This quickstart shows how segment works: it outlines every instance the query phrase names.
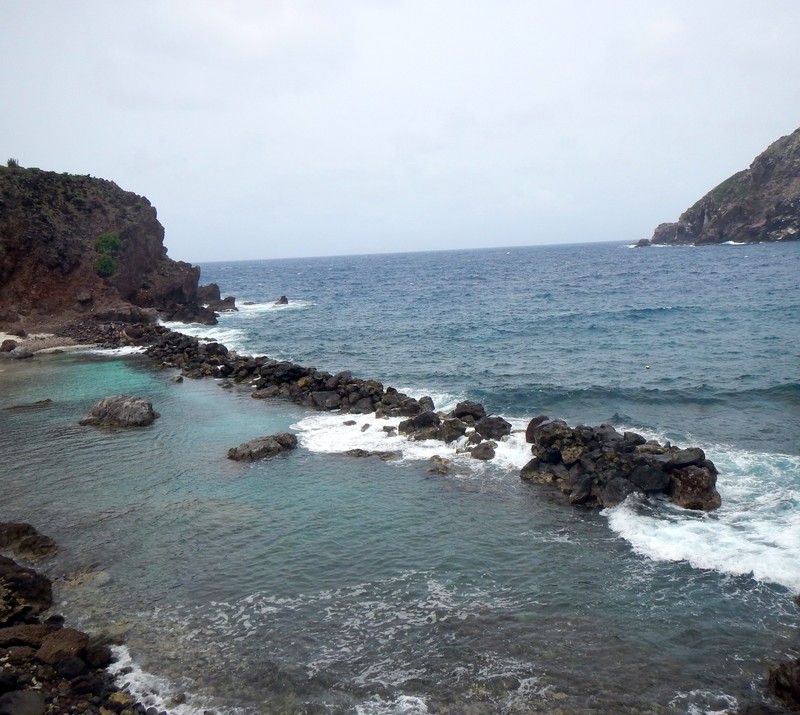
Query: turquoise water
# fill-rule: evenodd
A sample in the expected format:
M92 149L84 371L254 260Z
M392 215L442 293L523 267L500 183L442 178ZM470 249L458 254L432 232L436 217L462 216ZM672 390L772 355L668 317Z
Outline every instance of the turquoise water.
M770 283L757 271L732 292L733 250L726 247L704 267L699 248L686 270L677 251L573 246L519 251L370 257L234 264L204 266L204 280L219 280L224 292L255 303L210 330L234 347L363 375L434 397L440 405L475 396L522 428L525 418L543 411L575 422L608 419L701 444L721 468L722 509L710 515L683 512L663 503L628 503L606 513L585 512L555 504L516 476L528 453L519 433L500 446L495 464L478 464L439 445L409 444L386 436L374 416L360 416L352 427L340 415L312 413L282 402L253 400L246 389L223 389L215 380L173 382L142 356L59 355L0 365L0 450L5 465L0 520L29 520L62 544L51 565L64 611L73 623L128 635L121 657L133 670L122 676L140 695L181 715L212 707L220 712L511 713L718 712L763 698L766 667L800 646L795 592L799 590L800 460L796 447L797 404L791 396L796 358L797 250L785 245ZM76 425L96 398L124 392L151 398L162 418L141 431L106 431ZM299 433L300 449L272 461L243 466L224 458L229 446L286 428ZM704 278L703 299L679 289L669 298L685 318L655 310L686 271ZM403 459L388 463L343 455L350 447L398 449ZM430 475L427 459L436 452L453 459L453 474ZM776 324L763 324L782 302L788 307ZM288 310L270 306L282 292L291 298ZM636 320L639 310L654 311L659 320ZM755 248L764 272L771 258ZM558 288L551 305L541 296ZM188 701L170 705L179 691Z

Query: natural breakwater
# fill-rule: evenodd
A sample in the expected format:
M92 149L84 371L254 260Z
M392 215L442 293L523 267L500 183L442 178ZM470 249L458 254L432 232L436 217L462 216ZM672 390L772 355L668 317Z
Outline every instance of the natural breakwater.
M793 548L799 461L780 434L797 417L785 392L796 318L796 252L783 254L770 275L753 271L746 286L728 253L687 266L679 250L656 251L649 270L640 253L619 247L567 247L504 253L468 252L454 256L332 259L328 278L323 260L205 267L204 277L255 306L222 321L226 344L335 371L346 368L417 394L432 393L441 407L470 396L513 419L543 412L588 424L606 420L705 448L720 469L724 508L710 516L635 505L601 516L550 504L520 481L514 466L530 452L512 440L490 465L468 463L451 475L430 475L426 459L442 444L404 443L400 462L352 459L341 453L352 448L383 449L392 441L367 414L348 427L340 415L309 412L282 401L260 401L207 380L173 384L145 358L55 356L3 373L3 406L51 398L47 405L0 412L6 516L44 522L63 547L58 568L80 568L92 574L62 587L67 611L91 624L129 624L129 649L144 668L178 682L195 708L200 696L258 713L323 704L332 712L455 712L468 706L480 711L705 712L758 696L762 674L796 642L798 618L789 592L798 577ZM163 417L143 433L106 433L76 426L92 401L111 392L130 392L151 398ZM249 466L230 463L224 452L244 439L295 426L301 447L286 458ZM661 310L667 284L686 285L686 272L706 280L686 323ZM755 351L753 325L780 338L782 349ZM542 298L572 274L583 274L584 294L571 290ZM677 355L676 340L689 341L683 364L662 366L652 355ZM609 372L630 346L650 345L648 372L634 354ZM704 402L686 397L704 375L715 399ZM547 309L554 311L538 332L525 320ZM296 304L273 311L271 301L283 292ZM689 297L685 291L670 296L685 317ZM761 325L758 318L777 314L782 301L788 308L775 324ZM631 371L631 390L617 389L626 370ZM638 310L665 319L635 320ZM628 322L616 316L628 301ZM745 394L758 384L759 400Z

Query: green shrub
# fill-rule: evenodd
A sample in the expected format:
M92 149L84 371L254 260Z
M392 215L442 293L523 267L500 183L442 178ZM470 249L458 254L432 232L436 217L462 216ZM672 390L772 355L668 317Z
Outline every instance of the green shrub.
M110 254L118 250L122 247L122 243L117 233L113 232L106 232L98 236L95 242L95 249L101 254Z
M107 254L103 254L94 262L94 268L98 276L103 277L107 277L113 274L116 270L116 266L111 256Z
M20 166L19 161L15 158L9 158L7 161L7 167L12 168L19 168Z

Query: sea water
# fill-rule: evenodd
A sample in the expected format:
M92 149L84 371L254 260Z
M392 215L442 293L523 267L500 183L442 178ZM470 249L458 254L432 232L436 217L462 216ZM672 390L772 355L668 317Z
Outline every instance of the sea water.
M50 564L61 609L72 623L125 639L117 650L119 679L146 702L181 715L200 712L461 713L722 713L764 698L767 667L800 647L800 615L791 597L800 590L800 287L800 243L766 245L632 250L621 243L207 264L202 276L236 297L239 312L222 315L218 326L175 327L223 341L233 349L380 380L447 409L462 399L476 399L516 427L492 463L478 462L438 442L409 442L382 429L399 420L312 412L278 400L251 400L248 389L210 380L171 382L172 374L138 355L71 354L0 363L0 452L3 456L1 520L29 520L62 545ZM522 432L528 418L543 413L575 423L607 423L684 446L700 445L718 466L723 507L710 514L683 511L664 501L636 500L599 513L566 507L517 476L530 454ZM121 392L150 398L161 416L152 427L131 431L98 430L76 424L96 398ZM245 465L225 459L228 447L283 429L298 433L299 450L272 460ZM395 462L349 457L352 448L397 452ZM447 476L427 472L433 454L452 460ZM284 293L290 305L273 304Z

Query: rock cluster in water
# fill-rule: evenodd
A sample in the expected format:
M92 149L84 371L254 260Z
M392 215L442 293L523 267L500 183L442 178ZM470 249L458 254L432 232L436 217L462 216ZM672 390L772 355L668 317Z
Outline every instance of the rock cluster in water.
M112 652L104 640L64 625L64 619L58 615L47 615L53 604L51 581L46 576L5 556L0 556L0 713L7 715L62 715L78 713L85 715L135 715L146 710L129 695L119 690L106 668L112 661ZM52 555L56 547L54 542L27 524L0 524L0 550L27 559L34 559Z
M145 352L165 366L180 368L187 377L219 377L252 384L254 399L282 397L308 407L384 417L405 417L396 430L413 440L438 440L448 444L466 437L468 451L474 459L494 459L497 442L511 434L512 425L501 417L487 414L481 404L465 400L447 414L437 412L430 397L415 399L373 380L354 378L350 372L330 373L264 357L239 356L222 345L167 330L157 336ZM715 487L718 470L699 448L682 449L653 441L631 432L620 434L611 425L569 427L564 421L538 417L530 422L525 437L532 446L533 458L519 474L526 481L555 486L576 506L607 507L621 503L630 493L663 494L683 508L710 511L720 506L720 497ZM436 462L435 471L446 471L445 462ZM238 448L243 455L253 453L243 445Z
M532 482L554 485L567 495L571 504L607 507L619 504L631 493L668 495L675 504L688 509L709 511L720 507L721 500L716 488L717 469L700 448L680 449L669 444L661 444L632 432L620 433L610 425L569 427L564 421L541 416L531 420L526 431L526 441L532 445L533 459L520 470L522 479Z
M79 421L79 425L89 425L107 427L139 427L151 425L160 415L154 410L151 402L141 397L122 395L104 397L93 405L88 414Z

